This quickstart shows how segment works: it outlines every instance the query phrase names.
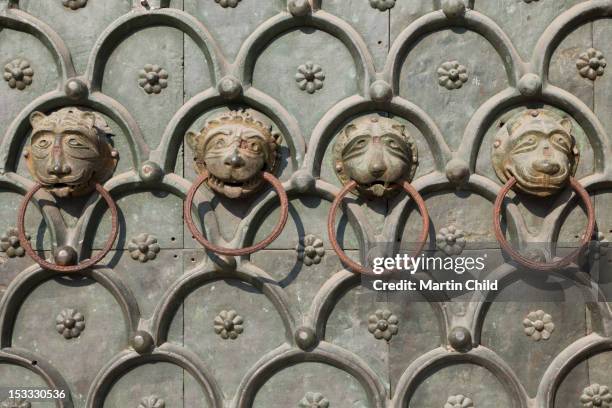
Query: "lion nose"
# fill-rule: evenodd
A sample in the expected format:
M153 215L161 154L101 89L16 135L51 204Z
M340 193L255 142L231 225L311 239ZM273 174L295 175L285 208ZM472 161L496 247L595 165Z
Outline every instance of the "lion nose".
M244 160L237 151L234 151L233 153L225 158L224 163L228 166L232 167L233 168L239 168L244 166L245 164Z
M550 175L554 175L560 171L560 165L549 160L540 160L535 162L534 161L533 167L536 171Z
M372 176L376 178L380 177L384 174L387 169L386 165L381 161L373 161L369 166L369 171Z
M56 163L49 169L49 173L58 176L69 174L71 171L71 167L68 165L63 165Z

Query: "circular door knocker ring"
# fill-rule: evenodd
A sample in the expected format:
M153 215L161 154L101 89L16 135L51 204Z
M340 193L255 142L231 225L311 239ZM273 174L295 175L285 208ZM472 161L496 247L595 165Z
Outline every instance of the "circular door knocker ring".
M264 171L261 178L270 183L276 192L280 200L281 217L275 227L268 237L256 244L249 247L234 249L225 248L214 244L205 239L196 226L193 220L191 212L192 204L196 193L200 186L207 180L209 176L208 172L203 172L193 184L184 203L184 218L188 228L196 240L206 249L217 254L229 256L242 256L251 254L264 248L271 244L281 233L288 219L288 207L289 207L287 195L280 181L270 173Z
M26 211L29 203L36 192L44 186L37 184L30 190L26 194L19 208L17 225L20 244L31 258L41 267L48 270L61 273L71 273L83 271L93 266L98 263L110 252L118 234L118 213L117 206L108 192L98 183L95 183L95 189L106 202L111 213L111 230L109 238L104 247L96 256L76 265L58 265L47 261L41 258L33 249L26 237L24 224Z
M595 226L595 212L588 193L574 177L569 178L570 185L583 202L586 208L588 221L586 231L581 241L580 247L561 259L553 262L545 263L532 260L523 256L511 246L504 236L501 227L500 217L501 213L501 208L505 197L511 188L515 185L517 181L515 177L511 177L497 195L494 207L494 216L493 223L495 236L502 249L515 261L523 266L533 270L548 271L564 267L576 260L589 243L593 234Z
M333 249L343 264L353 271L362 274L373 274L373 272L366 269L366 268L350 259L345 253L338 243L335 231L336 217L336 213L340 204L346 195L353 189L357 187L358 183L354 180L350 180L335 198L330 209L328 217L327 227L329 239ZM429 215L424 200L415 188L407 181L402 181L401 186L408 195L410 195L417 205L422 218L422 229L418 240L419 245L415 253L415 257L422 252L426 244L429 231Z

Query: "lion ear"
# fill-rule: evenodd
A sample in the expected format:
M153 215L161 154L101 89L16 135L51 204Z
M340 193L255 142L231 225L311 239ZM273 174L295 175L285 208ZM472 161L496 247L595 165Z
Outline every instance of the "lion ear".
M405 135L406 127L405 125L399 124L394 124L393 123L392 128L397 131L402 135Z
M81 118L86 124L88 126L92 128L95 127L96 119L96 117L94 113L90 112L82 112L81 114Z
M509 135L511 136L517 128L521 126L521 121L519 120L515 120L513 121L509 121L506 125L506 129Z
M348 139L350 139L352 135L352 133L358 128L353 124L349 124L344 130L344 132Z
M37 126L47 117L44 113L36 111L30 115L29 121L30 120L31 127L33 128Z
M560 125L566 130L568 134L571 134L573 126L571 119L570 119L566 117L560 121Z
M186 135L186 141L190 148L195 151L196 149L196 140L197 136L195 132L189 131Z

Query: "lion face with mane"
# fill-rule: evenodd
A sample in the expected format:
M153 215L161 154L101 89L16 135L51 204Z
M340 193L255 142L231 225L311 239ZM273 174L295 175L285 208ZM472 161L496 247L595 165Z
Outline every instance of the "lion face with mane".
M118 154L113 148L110 140L111 130L101 116L95 113L70 107L62 109L49 115L39 112L34 112L30 117L32 132L30 143L26 148L25 153L28 168L33 177L41 183L43 187L58 197L82 196L91 193L95 188L95 183L103 183L111 177L118 160Z
M278 152L280 135L273 132L272 126L262 115L250 110L224 112L210 119L199 133L189 132L186 137L188 144L193 151L195 156L197 170L201 173L208 172L207 184L213 190L230 198L238 198L254 193L265 183L260 174L264 171L273 173L279 165Z
M564 187L571 176L575 174L579 159L579 154L572 131L572 121L568 118L563 118L549 110L540 109L521 112L510 119L507 124L500 129L492 148L492 161L497 175L504 183L511 177L515 177L517 181L516 186L520 191L538 196L545 197L556 193Z
M405 180L409 182L413 178L418 160L416 145L402 124L395 120L377 115L362 117L353 121L346 126L338 137L333 148L334 166L337 176L344 185L351 180L358 182L358 190L366 196L375 197L387 196L395 192L394 184Z

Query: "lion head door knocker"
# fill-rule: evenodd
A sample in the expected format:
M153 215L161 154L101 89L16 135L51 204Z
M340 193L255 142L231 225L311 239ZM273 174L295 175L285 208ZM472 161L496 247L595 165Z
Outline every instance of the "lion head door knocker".
M198 134L191 132L187 133L187 143L193 151L195 156L197 169L200 174L208 173L207 184L212 190L229 198L238 198L253 194L265 184L262 172L274 173L277 169L279 164L279 149L280 135L274 131L272 125L264 118L252 111L242 110L225 112L209 120Z
M184 208L185 220L194 237L207 249L218 254L233 256L247 255L268 246L281 232L286 222L288 214L288 202L286 193L281 183L272 173L278 170L280 159L280 134L276 133L270 121L263 115L250 109L226 111L209 119L199 133L189 132L186 136L187 143L194 152L196 167L199 176L188 193ZM230 249L215 245L205 239L194 224L191 213L192 202L197 190L205 181L212 191L232 199L237 199L251 195L262 189L266 182L270 183L277 193L281 203L281 218L271 235L259 243L250 247L239 249Z
M346 185L350 180L354 180L359 194L369 197L380 197L392 195L397 192L396 183L403 181L411 181L414 176L418 162L418 152L413 139L406 131L405 126L394 120L379 116L371 116L357 119L345 127L336 140L333 150L334 167L337 175L341 182Z
M579 152L573 132L572 119L562 117L552 111L544 109L526 110L515 115L499 129L492 147L492 163L499 179L505 184L497 196L494 209L494 229L497 240L505 251L520 264L529 268L539 270L550 270L566 266L574 260L589 242L595 226L594 209L587 192L574 177L579 159ZM564 258L554 262L544 263L526 258L513 249L505 238L501 229L500 219L501 209L505 195L513 188L518 192L544 198L549 197L563 190L569 184L584 202L588 217L587 230L582 240L580 248Z
M29 145L24 149L27 167L37 183L25 196L19 212L18 226L21 244L29 255L44 268L60 272L72 272L84 270L100 261L112 247L117 234L117 208L109 193L101 185L112 176L118 161L118 154L111 144L111 129L99 114L69 106L47 115L40 112L34 112L30 117L32 132ZM112 217L112 229L111 236L104 249L93 258L76 265L71 265L76 259L66 252L75 252L71 247L65 247L55 254L57 264L45 261L34 252L25 237L24 218L28 203L37 191L43 188L56 197L63 199L87 195L96 191L102 196L109 206Z
M333 202L328 217L328 233L332 247L342 262L355 272L370 273L367 269L348 258L337 242L335 230L335 214L343 198L350 192L369 198L378 198L389 197L397 192L399 186L414 199L424 220L417 253L421 252L426 242L429 228L429 216L423 199L410 182L414 176L418 162L418 154L416 144L404 125L393 119L377 115L369 115L357 119L349 123L337 136L333 149L334 168L339 179L344 186Z

